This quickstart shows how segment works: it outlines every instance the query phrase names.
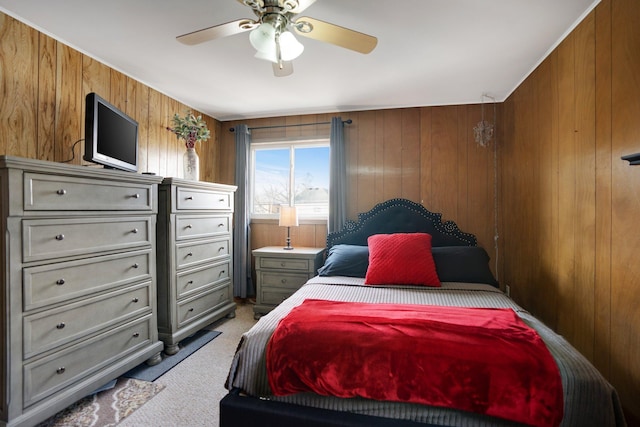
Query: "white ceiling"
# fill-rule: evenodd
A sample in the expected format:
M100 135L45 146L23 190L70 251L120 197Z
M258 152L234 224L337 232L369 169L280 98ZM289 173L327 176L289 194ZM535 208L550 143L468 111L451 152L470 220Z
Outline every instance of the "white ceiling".
M293 62L294 74L286 77L274 77L270 62L254 58L248 32L192 46L176 42L176 36L241 18L256 18L251 10L235 0L27 0L0 0L1 11L187 105L222 121L273 116L425 106L478 103L487 95L502 102L565 36L594 8L598 0L318 0L301 14L376 36L379 43L372 53L365 55L307 38L297 37L305 46L305 52Z

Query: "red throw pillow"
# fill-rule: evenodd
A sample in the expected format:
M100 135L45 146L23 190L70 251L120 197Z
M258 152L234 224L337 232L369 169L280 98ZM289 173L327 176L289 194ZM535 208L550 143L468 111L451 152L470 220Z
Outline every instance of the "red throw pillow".
M371 285L395 284L400 285L420 285L440 287L440 282L436 269L431 250L432 235L425 233L396 233L394 234L381 234L373 235L368 238L369 256L369 264L366 274L365 283Z

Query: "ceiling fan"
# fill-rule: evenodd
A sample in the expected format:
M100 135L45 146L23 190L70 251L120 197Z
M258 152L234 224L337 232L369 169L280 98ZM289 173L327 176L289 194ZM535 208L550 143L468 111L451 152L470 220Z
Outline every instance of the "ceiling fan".
M251 8L258 19L242 19L210 27L176 37L178 41L188 45L193 45L216 39L233 35L251 30L250 37L250 42L257 52L255 57L273 62L274 74L279 77L289 75L294 71L291 61L299 56L305 48L296 39L290 29L302 36L329 43L364 54L370 53L377 44L377 38L363 33L313 18L307 17L300 17L294 20L297 15L313 4L316 0L236 0Z

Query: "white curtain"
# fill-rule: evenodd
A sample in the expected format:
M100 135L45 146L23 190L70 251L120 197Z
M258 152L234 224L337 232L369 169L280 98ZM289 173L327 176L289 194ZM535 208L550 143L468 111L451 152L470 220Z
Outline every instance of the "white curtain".
M328 231L333 232L341 230L346 222L346 184L346 168L344 132L344 125L341 117L333 117L331 121L330 146L330 171L329 212Z
M251 134L247 124L235 125L236 161L235 168L235 183L237 189L235 194L233 244L233 263L234 297L245 298L255 295L255 289L252 281L251 272L250 229L249 200L249 149L251 141Z

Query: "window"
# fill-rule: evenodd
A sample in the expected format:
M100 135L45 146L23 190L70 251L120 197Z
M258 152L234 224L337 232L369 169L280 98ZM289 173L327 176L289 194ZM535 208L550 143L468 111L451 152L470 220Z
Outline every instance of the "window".
M251 143L251 198L252 202L251 213L252 218L278 218L280 204L294 204L297 208L299 219L328 219L329 191L329 142L327 138L322 140L267 143Z

